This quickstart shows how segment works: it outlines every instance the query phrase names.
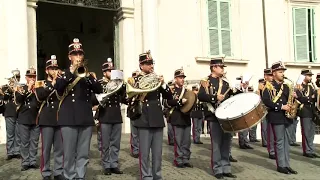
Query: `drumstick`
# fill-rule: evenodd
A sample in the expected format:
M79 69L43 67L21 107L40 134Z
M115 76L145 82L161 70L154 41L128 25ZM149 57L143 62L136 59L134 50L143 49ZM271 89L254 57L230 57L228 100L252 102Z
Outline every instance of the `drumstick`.
M231 89L229 86L228 90L223 94L224 97L227 93L228 95L228 93Z

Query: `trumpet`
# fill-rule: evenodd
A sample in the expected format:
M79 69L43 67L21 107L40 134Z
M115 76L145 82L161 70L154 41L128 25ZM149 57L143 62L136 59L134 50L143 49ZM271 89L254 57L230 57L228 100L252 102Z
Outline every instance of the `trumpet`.
M86 77L90 75L90 73L89 73L87 65L87 61L83 60L81 61L77 61L79 62L75 65L74 74L75 76L83 78L84 77Z

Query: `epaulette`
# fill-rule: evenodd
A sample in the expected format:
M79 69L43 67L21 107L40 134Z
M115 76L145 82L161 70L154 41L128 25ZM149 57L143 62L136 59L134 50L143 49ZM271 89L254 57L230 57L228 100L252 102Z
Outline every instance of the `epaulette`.
M98 82L101 83L105 80L102 79L104 78L100 79L99 78Z
M170 85L169 88L171 91L172 92L174 92L174 85Z
M135 82L135 79L133 77L129 77L127 81L127 83L131 85L132 86L134 86Z
M204 87L207 87L209 83L209 76L206 76L206 77L200 80L200 85Z
M273 90L274 88L274 86L268 81L267 80L263 90L268 89L269 90Z

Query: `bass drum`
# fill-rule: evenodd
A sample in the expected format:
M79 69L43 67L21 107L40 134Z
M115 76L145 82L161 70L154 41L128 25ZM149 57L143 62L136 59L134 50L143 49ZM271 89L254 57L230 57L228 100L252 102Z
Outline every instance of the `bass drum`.
M260 96L255 93L244 93L238 94L222 102L218 107L215 112L215 114L224 132L229 132L233 133L242 131L250 128L258 124L266 115L267 111L261 100Z

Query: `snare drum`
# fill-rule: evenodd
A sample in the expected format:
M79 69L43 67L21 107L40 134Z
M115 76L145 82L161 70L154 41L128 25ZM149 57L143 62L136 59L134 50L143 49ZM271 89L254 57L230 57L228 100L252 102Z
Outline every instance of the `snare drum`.
M224 132L237 132L245 130L250 128L258 124L266 115L267 111L261 100L260 96L255 93L241 93L231 97L220 104L216 110L215 114Z

